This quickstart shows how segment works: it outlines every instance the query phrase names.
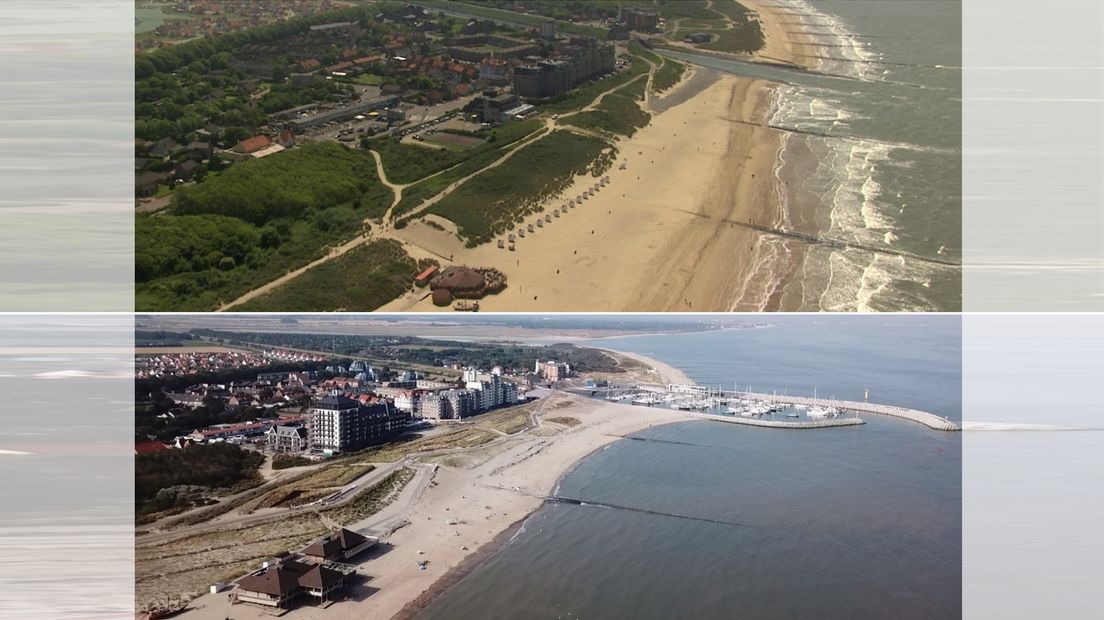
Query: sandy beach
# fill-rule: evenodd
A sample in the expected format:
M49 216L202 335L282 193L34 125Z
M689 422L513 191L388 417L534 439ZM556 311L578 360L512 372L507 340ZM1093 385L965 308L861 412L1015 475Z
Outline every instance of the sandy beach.
M770 83L717 73L715 81L703 85L687 79L668 96L678 96L681 88L703 88L701 92L653 117L651 123L630 138L617 141L618 161L608 173L612 183L565 215L517 242L515 253L490 243L471 249L463 248L456 238L419 223L399 232L415 254L417 247L436 255L453 256L453 263L496 267L509 277L507 290L480 301L483 310L498 311L581 310L634 311L727 310L733 306L749 269L749 254L756 241L755 235L731 222L771 220L774 208L772 172L780 142L778 133L760 126L769 107ZM382 311L438 311L420 290L383 306ZM556 208L595 183L593 177L582 177L558 199L547 202L546 209Z
M651 367L657 382L668 384L693 384L696 383L680 370L672 366L665 363L643 355L616 350L597 347L590 347L600 349L618 355L630 358Z
M557 392L547 398L537 416L540 425L516 435L505 437L475 449L416 465L417 474L392 505L365 521L350 525L356 529L382 530L385 535L381 551L372 550L355 559L367 581L354 587L347 598L322 609L309 604L296 606L284 616L290 620L346 620L406 616L416 610L405 606L417 600L419 606L427 603L433 593L459 577L450 571L473 554L490 555L498 545L481 549L536 510L576 462L625 435L653 426L691 419L676 411L608 403ZM191 620L262 619L273 617L266 610L246 604L230 605L226 593L207 594L191 602L188 609L177 616ZM556 423L555 418L578 420L576 425ZM418 561L429 560L427 570L419 570Z
M760 26L764 36L764 46L751 57L755 59L770 62L782 62L812 69L817 65L815 49L809 45L813 40L810 36L801 34L793 9L781 6L775 2L768 3L761 0L740 0L742 5L760 14Z

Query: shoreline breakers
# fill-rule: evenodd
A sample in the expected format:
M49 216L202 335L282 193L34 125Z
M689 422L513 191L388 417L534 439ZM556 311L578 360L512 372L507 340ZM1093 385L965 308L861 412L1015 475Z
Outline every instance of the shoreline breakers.
M843 417L844 413L871 413L911 420L936 430L949 431L960 431L961 427L948 419L931 413L897 406L855 401L758 393L747 391L728 391L696 385L676 384L638 384L629 386L611 386L604 388L579 388L593 396L603 391L608 400L628 400L635 405L671 404L682 413L697 418L723 422L775 428L820 428L866 424L859 417ZM789 421L751 417L745 414L732 415L738 412L730 407L726 408L727 415L688 410L680 404L691 398L700 405L689 409L707 409L735 402L753 402L760 406L785 406L808 411L808 419ZM832 413L824 415L810 415L812 411ZM791 413L788 417L799 417Z

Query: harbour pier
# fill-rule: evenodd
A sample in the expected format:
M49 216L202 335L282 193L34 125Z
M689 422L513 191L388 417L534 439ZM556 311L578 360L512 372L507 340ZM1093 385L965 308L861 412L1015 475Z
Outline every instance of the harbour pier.
M638 392L658 394L681 394L703 398L733 399L750 400L773 404L832 407L844 412L878 414L910 420L940 431L961 431L960 425L944 417L918 410L892 405L827 398L795 396L720 389L690 384L645 384L611 385L599 390L590 390L591 394L604 391L608 396ZM694 417L748 425L782 428L815 428L861 424L862 420L857 417L804 420L793 422L787 421L723 416L682 411Z
M775 428L800 429L810 429L862 425L866 423L859 418L854 417L844 418L831 418L812 420L788 421L731 416L727 416L687 411L680 411L678 414L695 418L726 423Z

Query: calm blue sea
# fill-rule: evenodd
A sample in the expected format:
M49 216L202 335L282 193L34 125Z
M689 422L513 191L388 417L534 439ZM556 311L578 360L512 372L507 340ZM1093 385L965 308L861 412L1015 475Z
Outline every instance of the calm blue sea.
M623 508L552 503L537 510L512 542L434 602L420 617L427 619L470 618L951 618L961 616L961 434L937 432L912 422L868 415L866 426L807 431L756 428L700 421L653 428L613 444L583 460L561 481L560 495ZM699 383L729 386L736 382L764 391L833 393L842 398L861 398L863 387L871 387L871 400L907 405L960 419L959 317L947 316L905 317L837 317L824 321L809 317L784 317L763 329L596 340L598 346L647 355L678 367Z

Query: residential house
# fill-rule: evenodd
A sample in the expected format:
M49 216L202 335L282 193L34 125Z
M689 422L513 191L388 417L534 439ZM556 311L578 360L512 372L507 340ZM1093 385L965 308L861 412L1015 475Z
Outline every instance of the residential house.
M269 451L275 453L300 453L308 448L308 432L302 425L281 425L271 427L265 434Z

